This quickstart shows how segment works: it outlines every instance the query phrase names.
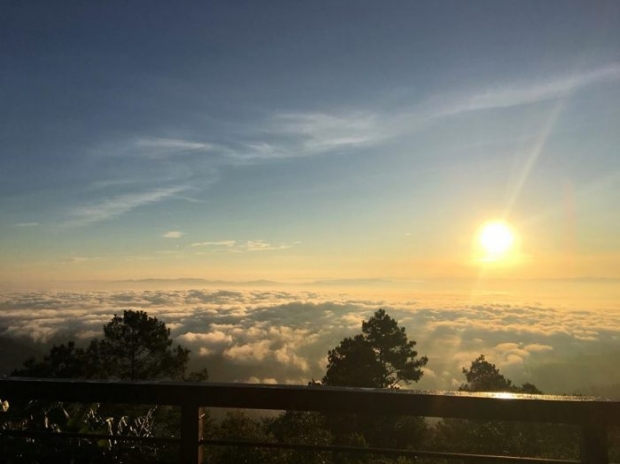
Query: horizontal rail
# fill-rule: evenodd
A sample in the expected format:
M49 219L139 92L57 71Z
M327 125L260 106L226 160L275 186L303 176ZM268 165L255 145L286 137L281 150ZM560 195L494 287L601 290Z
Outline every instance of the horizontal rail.
M604 464L608 462L606 430L608 426L620 425L620 400L577 396L532 395L501 393L438 392L311 386L162 382L141 382L13 378L0 379L0 399L12 401L19 400L61 401L87 403L152 404L179 406L181 410L180 462L201 462L201 444L223 445L224 441L201 440L199 408L204 407L309 411L374 415L389 415L531 422L560 423L580 426L582 431L581 464ZM571 463L575 461L503 456L474 455L425 451L409 451L382 449L346 449L342 447L312 447L315 450L411 455L480 462ZM234 446L289 447L285 444L235 442ZM122 440L122 436L105 436L105 439ZM308 445L294 445L298 449L305 449Z
M29 400L117 403L124 404L154 404L205 407L335 412L344 413L361 413L372 415L403 415L484 420L499 420L561 423L579 425L620 425L620 401L602 398L571 396L533 395L498 393L441 392L279 385L159 382L131 382L11 378L0 379L0 398L10 400Z
M451 459L458 459L462 461L481 463L485 463L489 462L494 463L502 462L507 463L534 464L579 464L579 461L558 459L518 457L510 456L490 455L427 451L423 450L409 450L385 448L359 447L327 445L309 445L266 442L238 441L239 440L201 440L200 443L218 446L231 446L280 449L286 449L308 451L316 451L335 452L356 454L372 454L390 456L425 457Z

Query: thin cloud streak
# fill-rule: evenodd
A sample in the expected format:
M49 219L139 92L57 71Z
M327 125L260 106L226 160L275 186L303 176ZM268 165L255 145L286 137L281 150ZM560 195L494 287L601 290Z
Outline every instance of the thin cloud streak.
M190 246L193 247L231 247L235 245L237 241L233 240L224 240L222 241L209 241L192 243Z
M512 107L560 98L564 100L579 90L593 85L620 80L620 64L611 64L591 71L550 78L546 80L499 87L493 90L450 98L446 95L436 97L399 114L387 114L375 111L294 112L274 114L262 123L258 123L259 131L246 126L238 135L244 143L215 144L184 139L147 137L132 139L103 151L120 155L132 155L142 157L155 164L164 159L177 164L185 184L191 184L194 173L208 173L214 178L210 181L216 183L221 166L228 164L250 164L360 150L422 131L428 124L446 117L452 117L471 112ZM173 187L116 196L73 210L67 225L87 225L119 216L145 204L154 203L186 191L188 187ZM552 128L559 112L555 110L523 172L519 184L522 185ZM198 161L180 155L200 152L212 152L220 156ZM245 249L249 251L273 249L263 244L247 242ZM199 192L209 186L201 175ZM238 243L234 251L243 251ZM511 201L518 195L518 188Z
M261 251L281 250L291 248L294 244L286 243L282 243L277 245L273 245L266 242L262 240L251 240L232 251L237 251L241 252L246 251L250 252Z
M262 125L261 135L243 147L228 150L228 159L234 162L256 162L281 159L306 157L373 146L381 142L418 132L434 121L471 112L514 107L562 98L587 87L620 80L620 64L611 64L591 71L551 77L544 80L517 83L510 85L499 85L491 90L458 95L440 94L399 114L388 114L375 111L276 113Z
M195 142L187 140L163 138L140 138L134 141L134 145L137 150L137 154L144 157L155 159L167 158L168 157L188 154L196 152L201 152L212 151L216 149L216 145L205 143Z
M228 159L236 163L248 163L280 159L308 157L341 150L348 150L372 145L387 137L379 121L379 114L371 112L341 112L337 113L318 112L277 113L263 123L257 140L247 143L243 147L228 151Z
M214 144L201 142L193 140L159 137L150 137L146 136L114 141L110 141L93 149L92 153L98 156L109 157L120 157L125 158L130 157L149 159L154 161L159 160L166 160L170 158L179 157L195 153L217 151L218 147Z
M473 111L510 107L534 103L559 98L563 98L575 91L596 84L620 80L620 64L613 64L592 71L551 78L545 81L500 87L486 92L472 95L457 99L457 103L451 106L444 106L434 117L450 116Z
M268 243L263 240L249 240L245 242L241 242L234 240L223 240L221 241L209 241L192 243L189 247L198 248L226 249L230 252L237 253L263 251L284 250L292 247L300 242L273 244Z
M165 233L161 236L164 238L176 239L180 238L184 235L186 235L183 232L179 231L170 231Z
M341 148L360 146L375 142L381 138L380 133L376 130L377 126L376 115L369 112L353 112L343 115L334 115L319 113L306 113L280 114L275 117L273 122L283 134L302 137L302 154L314 154Z
M119 195L109 199L105 199L93 205L80 207L75 209L69 213L70 219L64 225L77 226L83 226L110 219L124 214L132 210L145 205L159 202L171 197L178 193L185 191L188 187L168 187L144 192Z
M613 63L590 71L546 78L534 81L495 85L489 90L464 94L439 94L400 113L387 113L375 110L291 112L275 113L263 121L242 128L233 138L247 141L240 144L235 142L219 143L160 137L144 137L132 139L96 151L119 156L135 156L153 160L168 160L194 153L207 152L220 156L212 159L212 168L216 168L219 163L242 164L252 164L260 162L313 156L374 146L381 142L418 132L434 121L471 112L513 107L566 97L579 90L591 86L620 80L620 64Z
M135 144L139 147L153 148L173 150L191 150L208 148L212 145L188 141L180 139L158 138L142 138L136 140Z

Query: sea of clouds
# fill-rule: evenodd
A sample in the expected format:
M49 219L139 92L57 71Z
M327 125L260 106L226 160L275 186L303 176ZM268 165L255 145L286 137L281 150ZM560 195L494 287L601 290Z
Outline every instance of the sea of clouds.
M4 374L18 366L29 354L42 355L51 344L73 340L86 345L91 338L102 336L102 326L124 310L142 310L166 322L176 342L192 350L192 368L208 367L212 381L306 384L311 379L320 380L325 372L328 350L334 348L345 337L360 333L362 321L371 317L377 309L383 308L405 328L410 339L416 340L418 353L429 357L422 380L411 387L418 389L455 389L465 380L461 370L482 353L507 376L519 383L529 381L549 393L572 393L592 387L620 383L620 367L616 365L620 350L620 321L618 311L557 308L538 303L513 304L490 297L488 302L454 298L447 302L429 297L412 300L354 296L353 292L343 293L309 290L235 289L138 290L0 293L0 336Z

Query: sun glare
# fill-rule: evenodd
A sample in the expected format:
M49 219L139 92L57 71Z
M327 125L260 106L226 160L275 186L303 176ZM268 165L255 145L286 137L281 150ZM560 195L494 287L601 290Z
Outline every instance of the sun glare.
M484 254L484 259L488 261L495 261L506 257L512 248L515 238L512 229L504 222L495 221L483 224L478 237L478 242Z

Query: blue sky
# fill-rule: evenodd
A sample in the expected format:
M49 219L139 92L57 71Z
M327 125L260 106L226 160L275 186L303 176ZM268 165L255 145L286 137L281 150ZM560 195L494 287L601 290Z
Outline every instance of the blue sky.
M620 217L616 206L620 193L620 5L614 2L311 2L237 2L108 2L9 2L0 21L0 218L0 277L5 281L93 280L194 277L231 279L309 280L327 278L412 278L494 276L520 278L620 277ZM483 270L471 259L474 237L481 224L496 217L509 221L518 239L514 262Z

